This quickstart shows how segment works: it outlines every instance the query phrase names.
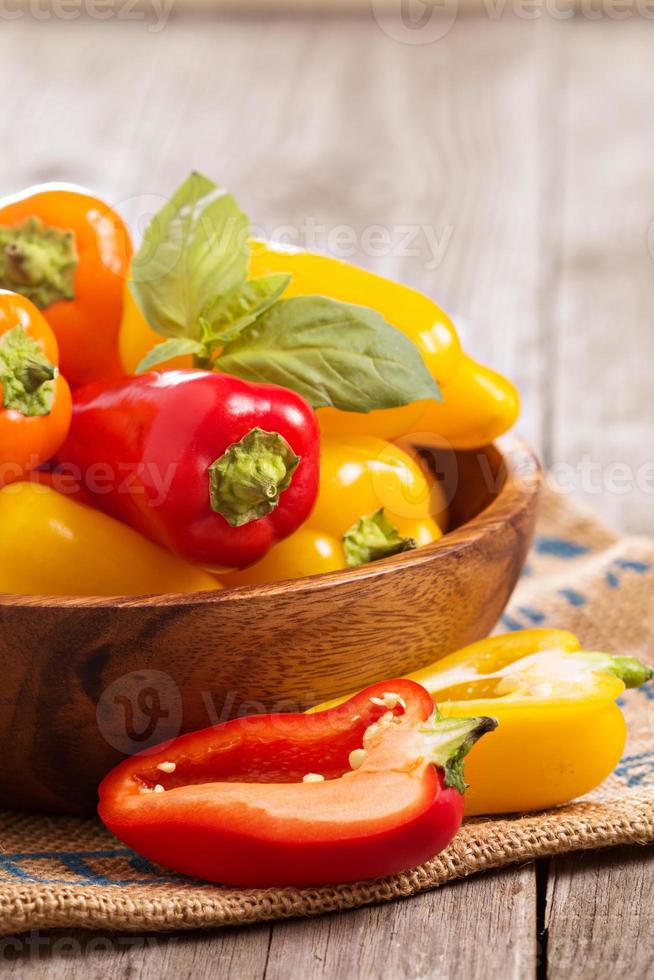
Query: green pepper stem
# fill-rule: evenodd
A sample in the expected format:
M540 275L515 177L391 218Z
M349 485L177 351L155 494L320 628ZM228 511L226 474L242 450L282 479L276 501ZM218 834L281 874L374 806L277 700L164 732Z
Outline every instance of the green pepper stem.
M21 326L17 325L0 337L0 383L2 387L2 404L5 409L12 409L27 417L48 415L52 408L54 393L52 382L58 375L58 369L47 360L38 343L31 338Z
M347 567L354 567L417 548L415 540L409 537L402 537L394 524L388 519L383 508L363 516L343 534L343 544Z
M272 512L278 505L281 493L288 488L300 460L289 444L279 432L267 432L255 426L238 442L228 447L224 454L209 467L210 497L212 510L223 516L230 526L237 527L263 517Z
M211 356L208 354L194 354L192 360L193 367L202 370L213 370L213 364Z
M604 672L612 675L624 682L626 688L636 688L651 680L654 675L654 669L635 658L626 656L614 656L606 654L606 666L602 665L600 669Z
M466 718L443 718L436 708L428 728L421 729L421 735L432 763L443 770L445 786L454 788L463 795L465 788L463 760L481 736L494 730L499 724L495 718L486 716Z
M32 301L39 309L43 309L55 302L74 299L74 278L79 259L73 232L48 226L34 215L18 226L0 227L0 286L20 293Z

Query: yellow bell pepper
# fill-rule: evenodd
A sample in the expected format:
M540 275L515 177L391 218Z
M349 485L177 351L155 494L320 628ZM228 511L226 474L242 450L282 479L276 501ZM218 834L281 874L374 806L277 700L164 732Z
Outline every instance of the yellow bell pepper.
M133 375L142 359L153 347L162 342L164 338L153 330L145 319L129 287L129 281L125 282L123 301L123 311L119 335L119 355L122 366L126 374ZM192 358L188 356L179 356L158 365L157 371L183 369L192 367Z
M227 587L265 584L339 570L346 567L343 545L340 539L313 527L304 525L289 537L275 544L264 557L253 565L243 570L221 573L221 579Z
M419 547L440 539L447 520L447 508L440 486L426 470L420 460L397 446L372 437L356 436L346 440L324 439L321 448L321 477L318 498L308 523L288 538L276 544L261 561L241 571L220 574L226 586L260 584L335 571L356 563L402 550L400 539L409 539ZM390 522L390 536L384 520ZM378 514L383 510L382 527ZM344 537L349 541L344 548Z
M435 303L422 293L339 259L271 243L253 240L249 274L253 277L279 272L288 272L292 277L283 297L313 294L325 295L340 301L374 308L391 324L406 334L417 346L428 368L443 388L456 374L462 354L459 340L452 321ZM317 412L322 435L344 436L352 432L391 440L420 427L426 403L415 402L403 407L358 415L329 408Z
M428 368L441 386L444 402L420 401L398 408L355 414L330 408L319 409L318 417L323 435L342 437L352 432L392 440L410 433L416 434L422 444L451 446L460 449L476 448L492 441L512 426L519 414L519 398L515 387L506 379L463 354L455 328L450 319L438 305L422 293L339 259L271 243L251 241L250 278L287 271L292 277L283 298L309 294L322 294L341 301L371 307L383 315L387 321L407 335L416 344ZM121 360L126 371L132 374L146 353L163 339L147 325L127 288L120 338ZM185 357L161 365L160 369L189 366L191 358Z
M517 390L510 381L491 369L480 364L464 353L454 377L443 391L443 402L427 401L418 403L424 410L404 436L418 445L458 449L475 449L488 444L512 427L519 414L520 402ZM351 420L351 413L338 413L346 416Z
M220 583L211 575L186 563L154 544L126 525L48 486L30 482L17 482L0 490L0 593L31 595L89 595L98 596L143 595L211 590L222 588Z
M446 521L447 508L440 485L426 473L422 463L400 447L377 438L357 435L346 439L324 438L321 445L320 489L310 520L311 524L339 538L359 519L382 509L401 535L416 539L417 544L426 544L439 538Z
M531 629L485 639L408 676L429 690L443 717L471 717L481 713L495 717L500 724L492 736L476 745L466 760L466 815L531 811L565 803L594 789L615 769L625 748L626 730L624 718L615 701L627 687L637 687L651 678L654 671L633 658L583 651L576 636L563 630Z

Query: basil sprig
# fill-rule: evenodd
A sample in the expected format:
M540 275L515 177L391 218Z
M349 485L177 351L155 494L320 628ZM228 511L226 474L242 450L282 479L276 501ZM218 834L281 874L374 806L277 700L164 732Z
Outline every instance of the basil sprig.
M347 411L366 412L374 409L396 407L414 400L436 398L439 390L426 368L417 348L406 336L386 322L381 315L368 308L340 302L321 296L306 295L279 301L225 346L216 362L221 370L251 381L265 381L281 385L299 393L315 408L331 406Z
M149 326L168 339L153 348L137 367L139 374L177 355L193 355L196 366L216 368L249 381L275 383L298 392L315 408L330 406L359 413L400 406L420 399L441 399L439 386L426 367L415 344L374 310L316 295L280 299L291 277L280 273L247 280L249 222L232 196L201 175L193 172L152 221L133 260L131 290Z

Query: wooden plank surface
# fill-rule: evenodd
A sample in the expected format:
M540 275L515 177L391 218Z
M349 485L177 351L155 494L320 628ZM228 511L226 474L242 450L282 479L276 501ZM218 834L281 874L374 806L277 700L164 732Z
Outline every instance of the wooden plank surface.
M290 975L310 980L359 977L363 980L417 980L428 977L432 980L459 980L501 976L507 980L527 980L534 972L536 944L535 881L533 865L516 870L509 869L474 880L465 880L405 901L325 917L306 923L298 921L274 925L265 976L266 980L285 980Z
M14 980L68 980L82 976L87 980L138 980L161 980L168 977L178 980L191 980L213 976L243 980L261 980L265 975L271 928L268 924L201 934L194 933L134 935L82 930L34 932L25 936L0 939L0 964L5 976Z
M556 192L552 196L553 245L555 271L552 284L550 345L548 351L551 382L548 414L552 420L549 461L563 466L566 479L574 468L573 487L624 529L654 533L654 386L651 382L654 359L654 170L654 132L649 124L654 87L653 31L650 23L590 25L578 21L560 35L561 82L556 104L561 134Z
M601 469L621 460L635 471L651 459L654 269L646 239L654 210L651 125L652 24L636 20L568 23L461 18L437 44L402 45L369 20L173 20L159 35L128 22L6 22L0 34L0 70L6 83L0 183L7 192L37 180L66 179L88 184L137 217L149 214L193 165L231 187L265 233L325 226L320 248L341 224L355 230L355 259L426 289L463 317L461 331L471 351L517 379L525 400L521 430L544 451L546 462L575 466L587 448ZM293 976L530 977L535 973L536 879L530 867L477 878L402 903L314 920L122 945L119 937L75 935L72 951L51 936L42 956L25 947L10 969L22 976L203 976L217 972L234 978ZM635 945L648 948L644 913L634 913L638 903L649 903L641 851L579 857L554 862L549 891L547 950L540 948L552 976L564 976L580 935L591 951L573 976L621 976L619 930ZM633 530L651 529L651 491L590 497L596 505ZM380 224L389 229L395 247L384 256L367 255L361 240L366 229ZM419 230L417 254L401 254L400 228ZM635 958L629 971L645 976Z
M654 920L654 852L652 848L620 848L610 852L564 855L553 860L547 890L547 909L546 914L548 979L553 980L595 980L599 978L627 977L631 980L648 980L652 977Z

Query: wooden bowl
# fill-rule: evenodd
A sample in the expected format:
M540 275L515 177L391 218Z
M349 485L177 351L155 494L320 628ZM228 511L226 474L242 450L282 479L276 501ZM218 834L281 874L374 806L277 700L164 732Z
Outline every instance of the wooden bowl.
M150 597L92 598L0 596L0 759L0 806L82 814L94 809L99 779L124 755L241 713L302 709L378 680L412 671L486 635L498 619L520 575L532 537L540 479L538 461L526 445L510 436L475 452L429 454L451 499L452 531L437 543L367 566L297 580L212 593Z

